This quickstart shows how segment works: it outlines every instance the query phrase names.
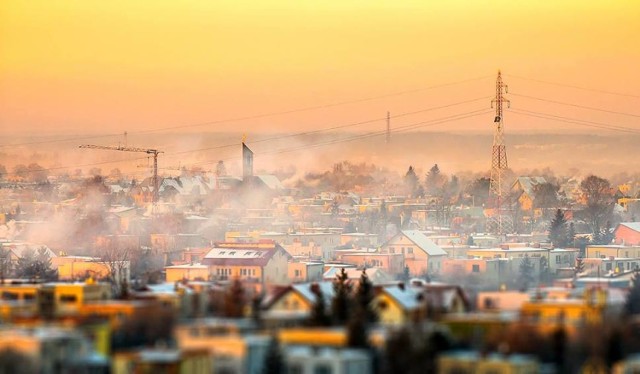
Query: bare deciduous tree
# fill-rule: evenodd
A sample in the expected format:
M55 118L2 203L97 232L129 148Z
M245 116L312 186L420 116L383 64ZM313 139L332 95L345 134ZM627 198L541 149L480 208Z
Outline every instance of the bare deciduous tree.
M134 250L129 247L121 247L114 244L106 247L102 253L102 260L107 269L108 274L107 278L112 285L113 286L114 294L121 298L125 298L128 296L129 288L129 269Z

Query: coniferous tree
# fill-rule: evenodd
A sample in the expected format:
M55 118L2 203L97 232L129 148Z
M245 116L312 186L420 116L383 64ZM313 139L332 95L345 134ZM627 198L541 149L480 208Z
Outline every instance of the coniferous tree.
M410 270L408 266L405 266L403 270L402 279L402 281L407 282L410 280Z
M315 297L315 301L312 307L309 324L312 326L317 326L317 327L330 325L330 318L327 313L326 303L322 292L320 287L317 283L311 284L311 291Z
M277 374L284 373L286 369L281 350L278 338L274 335L271 340L268 347L262 372L265 374Z
M572 221L569 225L567 237L567 242L569 246L574 247L575 247L575 242L576 236L575 227L573 222Z
M331 307L335 324L342 325L348 321L350 309L351 287L348 281L348 276L343 267L340 272L336 276L336 278L333 283L334 295Z
M35 251L30 249L23 251L21 259L19 257L16 267L16 276L24 278L48 280L55 280L57 277L57 271L52 269L51 260L47 253L47 250L44 246Z
M534 270L534 266L530 258L526 255L521 262L519 268L519 276L518 281L522 290L527 290L533 282L534 280L533 274Z
M555 248L564 248L568 246L567 240L568 236L567 223L564 214L561 209L558 209L551 223L549 231L549 239Z
M541 283L545 283L549 281L550 273L550 271L547 257L541 255L540 260L540 281Z
M224 298L224 316L231 318L239 318L244 317L244 313L245 305L246 301L244 288L241 281L238 279L234 279L229 287L226 292Z
M440 189L442 181L442 176L439 168L436 163L429 171L426 176L425 180L425 184L427 188L427 193L431 195L437 195L441 192Z
M377 315L372 307L372 302L374 298L373 285L366 274L366 270L363 270L359 281L355 296L355 307L360 310L363 311L363 315L367 323L371 323L377 321Z
M574 278L577 278L580 273L584 272L584 263L582 257L578 257L577 256L576 261L574 268Z
M347 346L353 348L369 348L367 325L367 312L361 306L356 306L355 310L347 324Z
M254 296L251 301L251 315L252 319L259 329L262 325L263 320L262 317L262 309L261 305L264 298L264 292Z
M414 167L410 166L404 177L404 181L405 187L409 195L413 196L414 198L417 192L418 192L419 180L415 172Z
M636 269L632 278L632 284L628 293L624 309L627 316L633 315L640 314L640 270Z
M473 236L469 235L467 239L466 245L467 244L469 246L474 246L475 244Z
M0 283L4 284L6 278L10 276L11 266L11 262L10 253L9 251L4 249L0 243Z

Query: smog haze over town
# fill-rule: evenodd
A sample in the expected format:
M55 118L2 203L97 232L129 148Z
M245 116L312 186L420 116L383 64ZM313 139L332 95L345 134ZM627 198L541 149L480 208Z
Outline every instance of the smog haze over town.
M633 1L397 1L183 0L0 1L0 373L610 373L640 372L640 169L634 160L640 141L640 3Z

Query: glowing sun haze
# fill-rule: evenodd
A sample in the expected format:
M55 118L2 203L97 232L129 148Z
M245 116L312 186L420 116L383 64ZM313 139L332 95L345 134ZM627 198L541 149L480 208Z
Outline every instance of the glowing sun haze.
M492 95L494 74L501 68L513 92L638 114L639 99L585 93L518 79L517 76L640 95L640 1L299 1L128 1L23 1L0 1L0 134L69 131L134 131L280 111L375 96L480 77L487 79L385 99L222 125L196 128L200 130L280 131L301 130L383 116L387 110L402 112ZM489 107L487 100L455 109L461 112ZM523 129L533 125L534 119L513 120ZM555 113L568 116L575 111L559 106ZM630 118L619 118L619 125L635 125ZM542 103L527 102L529 109L542 109ZM534 126L553 126L544 121ZM511 97L512 103L526 99Z

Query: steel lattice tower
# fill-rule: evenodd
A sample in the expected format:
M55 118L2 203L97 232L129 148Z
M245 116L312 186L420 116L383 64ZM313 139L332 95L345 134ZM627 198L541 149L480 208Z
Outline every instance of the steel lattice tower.
M499 70L496 82L496 96L492 101L492 105L496 110L494 121L495 128L494 133L492 149L492 157L489 201L493 210L488 223L489 231L500 235L512 232L513 225L510 217L504 209L504 203L509 190L505 178L505 173L508 167L506 149L504 142L504 132L503 109L504 105L509 106L510 102L502 95L508 91L507 86L503 83L500 71Z

